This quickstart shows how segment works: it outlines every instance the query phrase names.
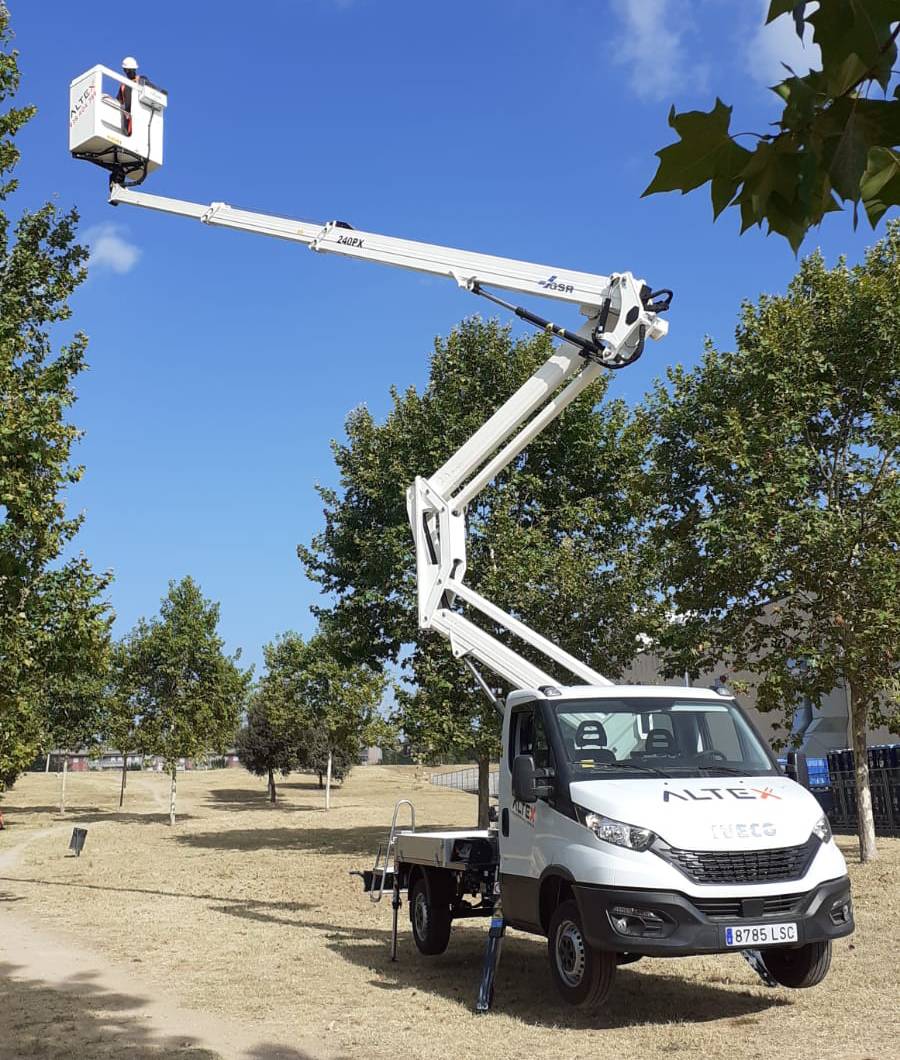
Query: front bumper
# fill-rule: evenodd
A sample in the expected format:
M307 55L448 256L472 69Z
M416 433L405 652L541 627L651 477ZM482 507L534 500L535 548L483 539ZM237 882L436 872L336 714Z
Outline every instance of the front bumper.
M845 876L821 884L809 892L797 896L789 911L759 913L759 898L739 896L739 911L732 913L708 910L715 902L697 898L693 899L679 892L612 888L576 883L573 887L587 941L595 948L651 956L681 956L706 953L735 952L736 947L728 947L725 942L726 927L789 923L797 923L799 945L847 936L854 931L849 878ZM650 931L663 934L636 935L623 934L614 927L608 911L614 907L625 907L638 911L653 911L657 919L650 918ZM847 919L834 921L832 910L847 902Z

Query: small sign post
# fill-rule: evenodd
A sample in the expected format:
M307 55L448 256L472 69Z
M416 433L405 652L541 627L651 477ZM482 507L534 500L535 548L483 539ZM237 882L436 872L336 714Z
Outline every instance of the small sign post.
M87 828L74 827L69 846L69 849L74 851L76 856L80 857L80 854L85 844L87 832Z

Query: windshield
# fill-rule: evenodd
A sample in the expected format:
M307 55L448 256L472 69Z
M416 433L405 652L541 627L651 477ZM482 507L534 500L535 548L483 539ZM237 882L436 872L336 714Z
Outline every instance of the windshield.
M772 774L777 772L769 753L733 699L697 700L669 696L594 700L586 699L555 702L553 706L562 745L571 767L577 772L600 776L701 776L739 774Z

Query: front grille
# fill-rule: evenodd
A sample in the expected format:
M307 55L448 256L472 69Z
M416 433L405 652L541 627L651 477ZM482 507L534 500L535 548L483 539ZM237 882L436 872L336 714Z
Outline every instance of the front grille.
M746 916L743 898L706 898L700 899L690 898L694 906L710 919L739 919ZM762 914L751 916L754 920L763 917L776 916L797 913L806 895L799 895L772 896L759 899L747 899L748 903L758 901L762 901Z
M682 850L657 843L653 849L690 879L699 884L738 884L767 883L800 879L805 873L820 843L814 835L803 845L773 849L742 851L700 851Z

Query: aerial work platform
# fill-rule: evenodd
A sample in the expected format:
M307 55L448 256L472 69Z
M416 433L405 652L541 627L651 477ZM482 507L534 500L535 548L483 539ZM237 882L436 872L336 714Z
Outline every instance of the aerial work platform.
M167 103L167 93L147 83L145 78L131 79L102 65L96 65L71 82L69 98L69 149L74 157L90 161L110 171L114 180L122 185L140 183L147 175L161 166L163 161L164 114Z

